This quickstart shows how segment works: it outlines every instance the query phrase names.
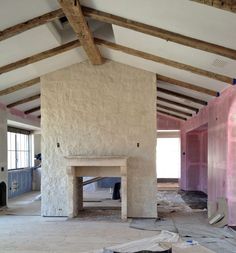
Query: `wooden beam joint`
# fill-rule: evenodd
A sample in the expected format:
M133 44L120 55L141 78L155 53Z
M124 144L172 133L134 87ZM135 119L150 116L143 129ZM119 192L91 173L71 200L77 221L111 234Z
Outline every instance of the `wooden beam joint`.
M99 50L95 44L94 41L93 37L82 11L80 4L78 0L58 0L58 1L62 8L69 22L77 36L88 56L91 62L96 65L102 64L104 62Z

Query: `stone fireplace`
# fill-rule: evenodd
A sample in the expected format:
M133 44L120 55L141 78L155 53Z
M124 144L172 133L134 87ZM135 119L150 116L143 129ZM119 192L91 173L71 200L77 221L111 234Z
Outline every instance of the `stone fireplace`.
M67 161L68 188L68 216L73 217L77 216L79 211L83 209L83 177L87 176L91 177L121 177L121 201L122 199L121 208L121 218L126 221L127 217L127 162L128 158L121 156L66 156L65 158Z
M86 61L48 74L41 78L41 109L42 153L44 158L42 162L42 216L74 216L83 203L76 198L72 201L74 196L78 196L82 190L82 177L90 176L95 177L101 175L105 177L123 177L123 190L126 183L123 175L126 165L125 159L129 158L127 162L127 207L123 206L123 218L128 211L128 217L147 218L157 218L156 183L156 86L156 78L155 74L111 61L107 60L103 65L95 66ZM126 205L125 194L123 194L123 205ZM86 157L72 157L79 154ZM72 156L65 159L65 155Z

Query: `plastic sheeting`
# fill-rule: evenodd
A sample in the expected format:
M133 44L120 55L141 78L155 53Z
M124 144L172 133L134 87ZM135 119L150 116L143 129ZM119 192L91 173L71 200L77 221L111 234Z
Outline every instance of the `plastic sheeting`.
M213 250L218 253L236 253L236 232L228 227L220 228L209 225L208 220L206 214L206 210L192 209L187 206L184 202L180 195L177 192L165 191L163 192L158 192L158 203L160 204L162 213L158 204L158 211L161 216L161 219L133 219L129 227L143 230L156 231L166 230L180 234L181 239L185 241L189 240L193 240L198 242L202 245L209 249Z

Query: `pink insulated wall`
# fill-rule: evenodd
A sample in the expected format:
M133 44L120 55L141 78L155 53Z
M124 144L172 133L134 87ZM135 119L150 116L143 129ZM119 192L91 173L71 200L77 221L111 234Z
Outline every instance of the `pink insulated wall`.
M186 188L184 189L195 191L195 190L200 191L207 193L207 171L208 166L207 153L207 143L208 145L207 137L208 133L207 132L207 125L205 125L204 128L197 129L187 133L186 136L186 151L184 155L186 158L186 167L188 168L186 172L186 176L188 180L186 180Z
M181 125L181 148L182 152L181 161L181 188L188 191L193 186L189 183L192 179L195 189L204 189L207 185L208 201L208 209L209 215L213 214L217 209L218 198L227 198L228 204L228 211L229 215L228 224L232 226L236 226L236 86L231 86L223 92L220 97L215 98L194 117ZM201 161L196 168L202 172L198 175L199 179L193 180L194 175L191 158L189 159L187 154L196 147L189 145L189 135L194 134L194 130L206 124L208 125L208 130L203 139L204 141L207 137L207 142L199 150L199 145L191 155L193 157L197 157L196 160L199 160L202 149L207 147L208 153L208 168ZM206 168L208 172L207 183L204 183ZM199 143L199 135L197 139Z
M157 130L180 130L181 124L181 120L176 119L170 116L165 115L158 113L157 116Z

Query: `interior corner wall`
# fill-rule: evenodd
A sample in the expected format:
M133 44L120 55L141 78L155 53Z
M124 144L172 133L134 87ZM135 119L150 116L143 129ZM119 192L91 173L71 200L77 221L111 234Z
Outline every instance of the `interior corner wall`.
M6 188L7 189L8 189L8 178L7 159L7 114L6 110L0 108L0 183L3 182L6 184ZM7 194L7 190L6 189L6 198L7 199L8 199Z
M208 180L207 184L208 202L208 216L210 216L217 211L219 198L226 198L228 205L228 225L236 226L236 214L235 210L236 206L236 170L235 155L234 151L236 147L236 142L234 141L234 130L236 127L236 123L232 128L232 118L236 118L236 110L231 110L235 107L236 99L236 86L231 86L222 92L220 96L212 100L207 107L202 108L200 112L194 117L190 119L181 126L181 189L188 189L188 184L187 179L188 169L186 156L187 144L187 133L196 129L203 125L208 124Z
M107 60L103 65L94 66L87 62L73 65L46 75L41 78L41 108L42 158L42 216L67 216L67 181L66 166L64 156L69 155L94 155L98 156L109 155L124 155L129 157L128 164L128 217L157 217L156 186L156 171L155 167L156 159L156 91L155 74L128 66ZM56 147L59 142L60 148Z

